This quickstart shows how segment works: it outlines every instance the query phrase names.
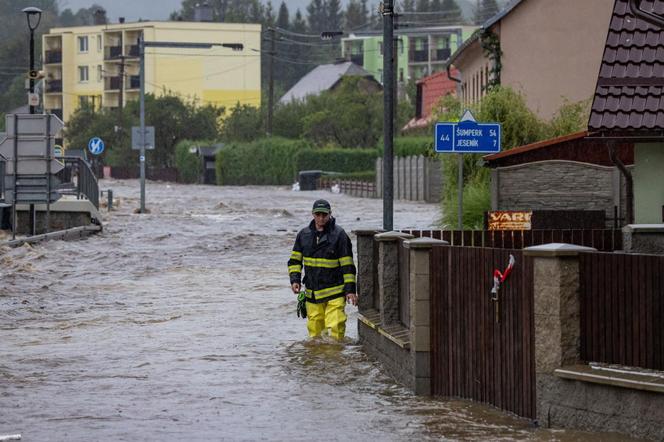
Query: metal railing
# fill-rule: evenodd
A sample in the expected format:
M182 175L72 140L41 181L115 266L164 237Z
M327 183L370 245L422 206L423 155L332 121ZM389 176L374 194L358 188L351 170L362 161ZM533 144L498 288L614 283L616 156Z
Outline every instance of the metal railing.
M0 203L6 202L5 201L5 178L6 164L4 160L0 160Z
M57 175L61 182L58 190L61 194L68 195L74 195L80 200L83 196L87 199L99 210L99 188L96 176L94 174L89 163L83 159L78 157L63 157L59 159L64 162L65 166Z

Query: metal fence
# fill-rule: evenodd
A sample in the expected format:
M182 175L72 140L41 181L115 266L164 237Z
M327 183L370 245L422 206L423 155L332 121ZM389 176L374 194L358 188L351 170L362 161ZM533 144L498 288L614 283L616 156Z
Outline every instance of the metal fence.
M68 195L74 195L79 199L85 197L99 210L99 188L97 179L93 172L89 163L83 159L78 157L64 157L59 159L64 162L65 166L56 176L61 181L58 190L61 194Z
M596 248L599 251L613 251L622 249L622 230L606 229L570 229L568 230L525 230L509 231L457 230L401 230L417 237L428 237L444 240L455 246L462 246L521 249L532 246L550 243L566 243Z
M430 264L431 288L431 371L432 394L436 395L467 398L493 405L531 419L536 418L535 388L533 266L532 258L525 257L520 250L441 246L432 248ZM491 300L492 277L494 269L506 267L510 253L516 257L516 266L501 288L497 302Z
M580 255L581 297L581 358L586 361L616 364L660 370L664 370L664 256L623 254L619 253L585 253Z

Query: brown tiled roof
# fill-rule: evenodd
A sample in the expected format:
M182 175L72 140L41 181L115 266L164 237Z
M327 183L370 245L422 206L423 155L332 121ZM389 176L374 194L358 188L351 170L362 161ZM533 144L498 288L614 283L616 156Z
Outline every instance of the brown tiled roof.
M634 15L629 7L629 0L616 0L613 14L610 24L589 123L589 132L601 132L606 135L646 135L661 134L664 130L664 28ZM642 0L641 10L664 17L664 0Z

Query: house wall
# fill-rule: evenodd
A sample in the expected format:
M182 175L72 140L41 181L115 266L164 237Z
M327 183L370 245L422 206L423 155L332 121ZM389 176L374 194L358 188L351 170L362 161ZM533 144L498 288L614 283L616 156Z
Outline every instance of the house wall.
M624 217L625 199L624 180L616 168L569 161L554 160L497 168L492 171L491 185L492 189L492 209L497 210L605 210L607 218L613 218L614 206L618 205L620 214ZM613 225L609 221L606 226Z
M490 71L491 67L490 61L485 57L479 41L475 41L466 49L461 57L454 63L455 67L459 69L461 82L458 91L462 101L466 106L477 102L486 94L486 87L491 77Z
M634 193L635 199L635 222L638 224L655 224L664 223L664 181L662 178L662 168L664 164L664 143L652 143L648 144L636 144L635 149Z
M614 0L525 0L500 22L500 37L503 56L502 84L510 86L525 93L529 108L545 119L551 118L567 98L572 102L590 99L594 92L607 34L607 30L614 4Z

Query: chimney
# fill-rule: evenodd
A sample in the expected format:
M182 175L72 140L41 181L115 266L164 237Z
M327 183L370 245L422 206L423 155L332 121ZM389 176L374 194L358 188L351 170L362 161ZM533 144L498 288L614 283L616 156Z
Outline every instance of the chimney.
M119 22L120 24L124 24L125 22L125 17L119 17Z
M213 22L213 10L206 1L201 4L197 3L194 8L194 21L199 22Z
M106 12L103 8L99 8L94 11L93 16L93 21L94 25L102 25L107 24L107 21Z

